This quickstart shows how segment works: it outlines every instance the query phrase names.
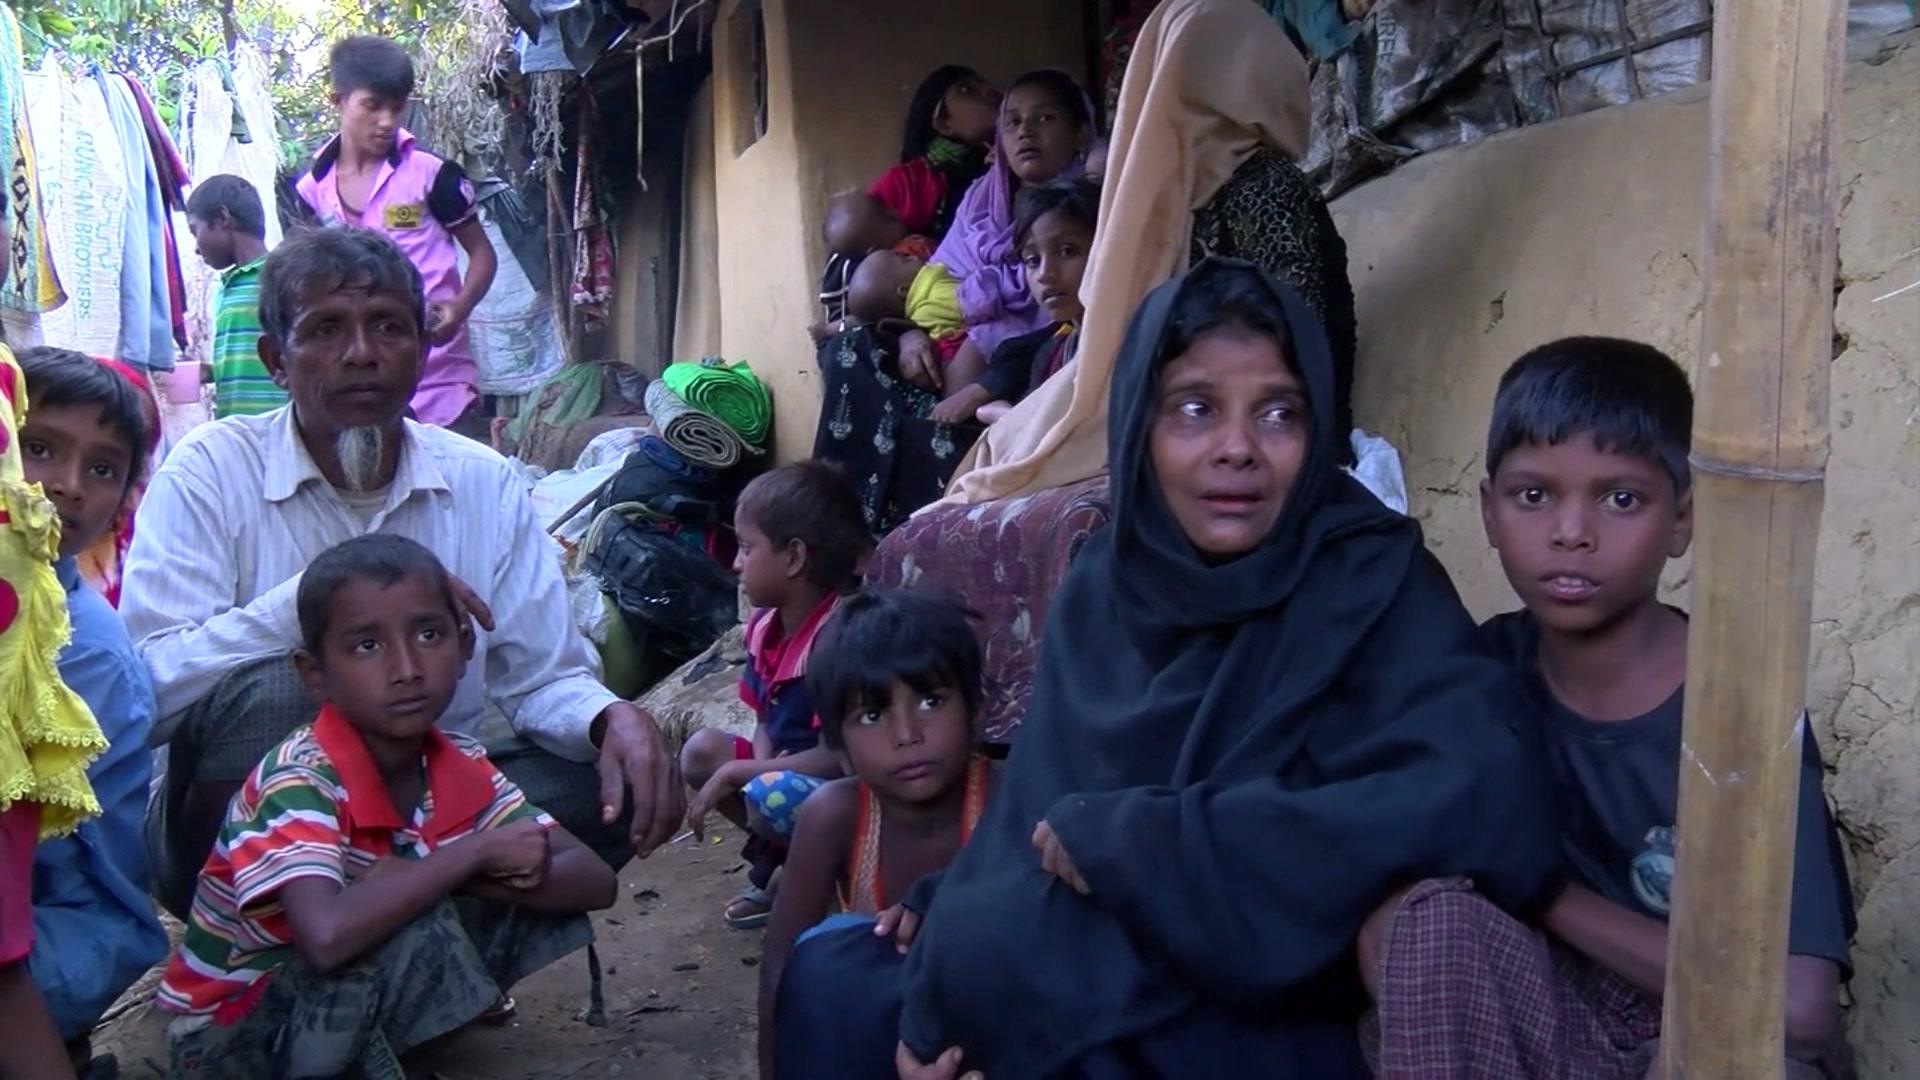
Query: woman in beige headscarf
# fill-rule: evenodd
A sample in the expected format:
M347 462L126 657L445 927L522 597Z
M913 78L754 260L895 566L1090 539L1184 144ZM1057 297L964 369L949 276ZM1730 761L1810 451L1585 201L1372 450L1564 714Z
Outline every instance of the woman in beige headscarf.
M1082 293L1087 313L1074 360L987 430L950 487L948 503L977 503L1069 484L1106 471L1105 419L1111 368L1131 314L1149 291L1207 253L1247 259L1300 291L1325 321L1339 374L1338 412L1345 423L1353 353L1352 293L1345 274L1345 250L1317 191L1292 163L1307 146L1310 100L1306 63L1278 25L1252 0L1165 0L1143 25L1126 71L1108 156L1097 233Z

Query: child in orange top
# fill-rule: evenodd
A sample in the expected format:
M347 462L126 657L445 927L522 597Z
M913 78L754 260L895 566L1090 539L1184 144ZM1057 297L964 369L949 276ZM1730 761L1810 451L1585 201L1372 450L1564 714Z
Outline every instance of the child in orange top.
M988 760L973 753L982 692L981 650L963 611L945 597L908 591L874 591L846 598L824 630L807 675L826 745L843 756L853 776L824 785L803 805L763 946L759 1013L762 1076L772 1073L776 1001L787 960L810 931L871 919L897 906L920 878L944 870L963 846L984 808L993 774Z

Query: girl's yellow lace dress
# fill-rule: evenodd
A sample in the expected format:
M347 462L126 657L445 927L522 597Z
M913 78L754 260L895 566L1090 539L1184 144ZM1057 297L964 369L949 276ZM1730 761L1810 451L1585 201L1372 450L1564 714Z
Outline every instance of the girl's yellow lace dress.
M25 482L18 433L28 405L24 376L10 350L0 344L0 814L22 800L40 805L40 835L42 839L69 833L78 822L100 812L85 772L90 761L108 746L87 705L64 684L55 663L70 634L65 594L52 567L58 551L59 525L53 508L38 487Z

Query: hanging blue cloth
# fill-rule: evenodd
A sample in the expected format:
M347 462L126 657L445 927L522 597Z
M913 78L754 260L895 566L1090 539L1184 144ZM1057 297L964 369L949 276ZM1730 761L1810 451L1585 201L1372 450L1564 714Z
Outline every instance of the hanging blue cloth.
M168 213L138 105L122 80L111 76L97 64L89 64L87 74L106 101L126 167L129 210L126 218L121 275L121 324L116 357L137 368L149 371L171 371L175 364L164 233Z

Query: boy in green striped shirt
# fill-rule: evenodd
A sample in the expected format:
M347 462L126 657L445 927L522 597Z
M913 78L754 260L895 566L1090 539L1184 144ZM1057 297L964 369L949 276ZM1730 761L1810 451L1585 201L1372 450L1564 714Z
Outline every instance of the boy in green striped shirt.
M287 404L288 394L270 377L258 355L258 343L263 332L259 317L260 274L266 258L264 209L258 191L243 178L225 174L212 176L194 187L187 209L189 227L203 261L220 273L221 282L214 323L210 365L204 370L215 388L214 415L218 417L258 415Z

